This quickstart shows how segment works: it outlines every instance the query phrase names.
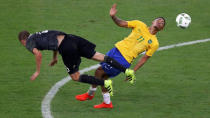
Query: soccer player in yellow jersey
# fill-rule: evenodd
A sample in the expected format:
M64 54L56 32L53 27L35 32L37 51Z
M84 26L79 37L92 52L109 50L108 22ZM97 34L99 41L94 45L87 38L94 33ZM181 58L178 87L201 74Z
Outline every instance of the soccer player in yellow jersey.
M132 31L128 37L124 38L124 40L120 41L115 44L115 48L111 49L107 54L109 56L113 58L124 66L124 67L129 68L133 60L140 54L145 51L147 51L134 67L134 71L136 72L139 68L143 66L147 60L151 57L158 48L159 47L159 43L156 36L157 32L161 31L164 28L165 24L165 19L162 17L155 18L152 22L151 26L149 27L144 23L143 22L138 20L126 21L119 19L116 15L117 11L116 8L116 4L114 4L110 10L110 15L112 19L118 26L132 29ZM120 72L119 70L113 67L106 63L101 63L101 66L96 70L95 75L97 78L106 79L117 76ZM94 108L114 108L110 99L110 95L102 85L102 91L104 100L102 104L96 105L95 104ZM96 90L96 85L92 85L86 94L76 95L76 99L81 101L90 100L94 97L94 94Z

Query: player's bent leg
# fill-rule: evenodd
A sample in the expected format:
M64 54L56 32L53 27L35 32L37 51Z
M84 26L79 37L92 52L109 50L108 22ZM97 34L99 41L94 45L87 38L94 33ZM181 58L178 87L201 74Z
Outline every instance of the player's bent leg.
M82 82L89 83L94 82L92 83L99 84L99 80L98 82L97 79L96 80L93 76L83 75L81 75L81 77L79 72L74 72L76 73L70 74L70 75L72 79L72 80L77 81L82 81L80 79L82 78L83 79ZM90 95L87 93L86 93L79 95L75 96L76 99L80 101L90 100L93 99L94 95ZM93 91L91 92L96 91L96 88L92 88L92 86L90 90ZM104 81L100 82L103 83L104 83Z
M108 56L105 56L104 54L97 52L93 55L92 59L98 61L107 63L114 67L118 69L122 72L125 72L126 70L126 68L119 63L119 62L112 58Z
M93 76L89 76L89 75L84 74L79 77L79 82L86 83L94 85L104 85L104 80L101 80Z
M80 95L76 95L75 98L80 101L91 100L94 98L95 91L97 90L97 85L91 85L88 91L86 91L88 92ZM101 79L105 79L102 77L105 77L104 73L105 75L105 73L102 68L103 67L100 67L96 69L95 73L95 77Z
M71 76L72 80L77 81L84 83L86 83L96 85L104 85L105 81L103 80L97 79L96 77L87 75L85 74L80 75L80 73L78 72L74 72L76 73L70 74L70 78Z
M102 67L101 65L96 71L95 74L96 77L99 77L104 80L108 80L109 77L105 72ZM108 92L106 88L103 86L101 86L101 89L103 93L104 93Z
M95 72L95 77L102 80L106 80L103 78L105 73L103 70L101 66L97 68ZM87 93L89 94L87 95L93 96L94 95L96 90L97 90L97 85L91 85Z
M125 73L126 77L127 78L128 78L131 84L133 84L136 78L135 75L134 70L127 68L122 65L117 61L113 58L108 56L103 56L105 55L98 52L96 52L92 58L94 60L104 62L114 67L115 68L119 69L120 71Z

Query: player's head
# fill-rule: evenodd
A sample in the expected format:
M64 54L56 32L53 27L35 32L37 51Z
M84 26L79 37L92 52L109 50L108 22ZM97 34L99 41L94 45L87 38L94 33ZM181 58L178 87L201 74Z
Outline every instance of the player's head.
M24 31L19 32L18 38L21 43L25 46L27 38L29 37L30 33L28 31L24 30Z
M161 31L165 26L166 23L164 18L162 17L158 17L154 19L152 23L152 25L157 31Z

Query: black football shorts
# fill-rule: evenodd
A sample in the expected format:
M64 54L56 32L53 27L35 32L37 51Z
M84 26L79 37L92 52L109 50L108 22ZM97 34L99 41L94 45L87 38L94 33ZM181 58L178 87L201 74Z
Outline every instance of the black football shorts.
M79 66L81 62L81 57L84 57L90 59L93 57L96 52L95 49L96 45L81 37L75 35L67 34L64 39L61 43L58 49L58 50L62 57L64 63L67 69L67 72L70 74L72 74L78 71L79 70Z

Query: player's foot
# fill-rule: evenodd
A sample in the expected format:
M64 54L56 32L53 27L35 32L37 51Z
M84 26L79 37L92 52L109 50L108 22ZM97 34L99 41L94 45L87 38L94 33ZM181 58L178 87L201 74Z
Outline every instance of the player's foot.
M92 100L94 96L95 95L91 96L87 93L83 93L85 94L77 95L76 94L75 98L80 101L91 100Z
M126 69L125 73L126 75L126 77L130 82L132 84L135 82L136 78L134 72L134 70L130 69Z
M105 80L104 83L104 87L107 89L111 96L113 96L113 89L112 84L112 80Z
M109 103L111 104L107 104L103 102L103 103L97 105L93 105L95 106L93 107L97 109L98 108L113 108L112 102Z

